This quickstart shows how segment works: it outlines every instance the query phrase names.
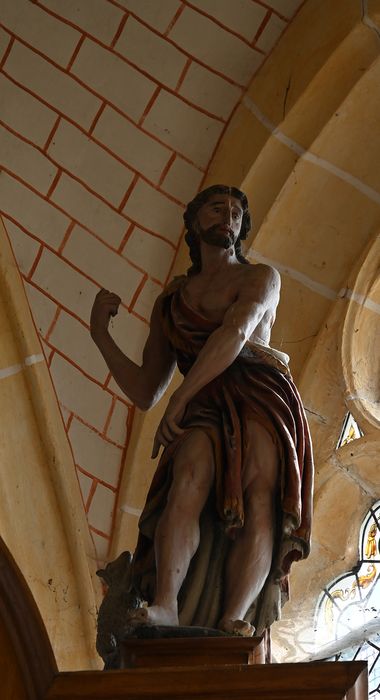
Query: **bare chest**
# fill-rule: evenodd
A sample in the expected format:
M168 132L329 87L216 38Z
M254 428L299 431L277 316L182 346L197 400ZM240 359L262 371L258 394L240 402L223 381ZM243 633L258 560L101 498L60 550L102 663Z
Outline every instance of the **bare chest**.
M217 279L205 281L197 279L191 279L186 285L184 291L185 298L191 307L196 311L210 320L216 322L222 322L227 309L236 301L239 291L239 285L237 280L219 280Z

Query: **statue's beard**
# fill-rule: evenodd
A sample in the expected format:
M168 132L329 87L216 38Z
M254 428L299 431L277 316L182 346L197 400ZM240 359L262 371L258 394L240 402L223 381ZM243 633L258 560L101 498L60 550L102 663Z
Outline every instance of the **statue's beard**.
M201 240L208 244L225 249L232 247L235 243L234 235L226 230L221 232L219 224L212 226L205 230L200 229Z

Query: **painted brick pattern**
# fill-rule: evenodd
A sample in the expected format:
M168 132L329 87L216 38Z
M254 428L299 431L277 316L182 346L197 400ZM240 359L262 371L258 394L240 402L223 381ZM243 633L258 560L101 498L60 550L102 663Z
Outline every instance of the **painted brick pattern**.
M87 38L81 47L72 67L71 72L130 117L135 120L139 119L156 89L155 83L124 61L113 52L102 47Z
M181 232L182 223L181 219L182 213L181 207L170 200L147 183L141 179L136 184L124 208L124 213L134 221L139 223L173 243L178 243Z
M252 71L258 68L262 63L263 55L231 33L205 16L187 6L169 33L169 37L178 45L203 63L224 74L238 85L245 85L252 75Z
M13 173L17 174L21 172L24 181L43 194L47 193L57 173L57 168L47 160L45 156L32 146L16 136L7 129L0 126L0 149L2 156L2 163L3 167Z
M116 207L120 204L134 177L134 173L123 165L115 158L109 154L81 131L65 120L61 120L51 142L47 152L51 158L68 171L73 173L91 189Z
M130 16L127 21L122 33L115 46L115 49L128 59L135 65L137 65L154 77L160 82L172 88L175 88L187 61L186 55L138 21Z
M92 135L113 153L126 162L136 171L155 184L159 182L162 173L172 156L172 152L168 147L163 145L129 121L113 109L107 106L101 115Z
M223 130L224 124L201 112L170 93L162 90L157 97L155 102L144 121L144 127L173 149L188 159L198 167L205 169L211 157Z
M10 38L9 34L2 29L0 27L0 60L2 60L5 54L7 49L10 42Z
M67 20L72 24L94 37L107 44L111 43L124 16L123 10L110 3L105 0L76 0L66 0L63 2L60 0L40 0L40 4L62 18Z
M75 179L66 174L62 174L51 196L51 201L56 204L72 218L96 233L101 238L106 242L114 247L118 247L122 241L128 227L127 223L121 215L92 193Z
M181 236L183 207L198 191L215 149L238 102L257 69L301 4L301 0L217 0L33 0L2 0L0 36L0 211L7 229L60 404L63 422L72 446L83 502L100 560L107 557L118 485L135 408L115 383L89 335L89 316L94 296L102 286L115 291L123 298L119 313L112 323L111 334L133 361L140 363L152 306L169 277Z
M164 34L169 24L175 16L181 5L180 0L165 0L165 2L157 2L157 0L146 0L142 3L141 0L120 0L119 4L121 5L155 29L160 33Z
M101 105L100 99L86 89L65 72L57 68L51 63L25 46L15 41L3 68L5 74L21 85L61 114L65 115L84 128L89 128Z
M190 0L189 5L207 14L221 23L227 29L235 33L244 38L251 43L260 27L267 13L266 7L250 0L234 0L233 4L230 0Z
M0 74L0 92L1 96L0 105L0 121L4 123L18 134L34 144L38 146L43 147L47 140L57 119L57 115L40 101L8 79L4 74Z
M18 38L29 44L63 67L66 66L80 38L80 33L66 24L56 22L54 18L29 0L2 0L1 7L1 18L4 28L17 34Z
M26 233L18 226L8 219L4 218L4 224L6 228L20 272L27 277L34 263L36 257L39 251L40 246L38 242Z
M174 258L175 249L162 239L136 227L135 227L129 237L123 250L123 254L126 258L140 267L145 269L148 274L162 283L166 280Z

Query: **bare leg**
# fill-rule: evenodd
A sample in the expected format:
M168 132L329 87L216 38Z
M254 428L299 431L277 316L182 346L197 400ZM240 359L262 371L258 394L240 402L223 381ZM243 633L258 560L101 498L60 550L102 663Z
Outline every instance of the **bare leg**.
M191 560L199 545L199 519L214 480L214 466L211 444L207 436L200 429L194 429L185 440L177 452L173 469L173 479L166 507L156 529L155 538L156 572L156 594L152 607L140 609L133 614L133 619L143 624L178 625L177 597Z
M252 421L249 427L248 457L243 478L243 484L245 504L245 523L231 547L226 566L226 590L223 615L219 623L220 629L250 637L255 630L243 619L249 607L259 594L263 586L271 568L275 526L275 497L278 480L278 451L269 433L259 424Z

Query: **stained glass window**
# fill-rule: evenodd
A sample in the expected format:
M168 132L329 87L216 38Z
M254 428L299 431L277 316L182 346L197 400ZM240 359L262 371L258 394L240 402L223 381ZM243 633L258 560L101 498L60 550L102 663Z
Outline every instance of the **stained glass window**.
M333 660L367 660L369 676L369 696L374 700L380 700L380 500L367 513L361 526L359 538L359 556L357 565L350 571L336 578L322 592L316 609L316 648L326 652L326 658Z
M345 417L339 439L337 445L337 449L349 443L350 442L363 436L363 432L354 418L350 412L348 412Z

